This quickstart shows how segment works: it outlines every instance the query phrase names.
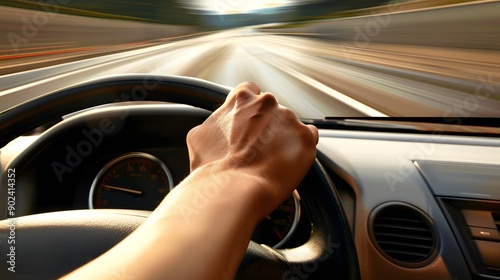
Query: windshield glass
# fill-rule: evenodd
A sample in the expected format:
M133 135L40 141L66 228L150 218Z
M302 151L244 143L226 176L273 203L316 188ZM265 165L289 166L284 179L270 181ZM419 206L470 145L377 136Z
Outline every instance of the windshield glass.
M431 0L411 1L375 0L337 1L315 0L146 0L142 1L124 0L103 1L89 0L60 0L24 1L0 1L1 24L0 31L0 112L22 102L67 86L108 75L131 73L169 74L195 77L232 87L243 81L254 81L265 91L274 93L281 104L292 109L302 118L347 117L500 117L500 1Z

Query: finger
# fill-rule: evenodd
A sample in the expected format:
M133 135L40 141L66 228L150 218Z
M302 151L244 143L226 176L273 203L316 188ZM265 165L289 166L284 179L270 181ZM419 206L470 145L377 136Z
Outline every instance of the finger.
M306 125L309 129L311 132L313 136L314 143L317 144L319 140L319 135L317 127L316 127L313 125Z
M253 82L247 81L239 84L235 89L240 90L249 91L247 92L252 93L256 95L259 95L261 90L260 89L258 85Z
M250 98L254 96L256 96L260 94L260 89L255 83L251 82L243 82L238 85L232 90L229 93L226 98L225 105L233 105L236 99L236 97L241 98Z

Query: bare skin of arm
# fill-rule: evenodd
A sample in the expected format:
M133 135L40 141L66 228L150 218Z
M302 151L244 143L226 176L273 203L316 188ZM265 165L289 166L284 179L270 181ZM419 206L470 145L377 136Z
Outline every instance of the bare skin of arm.
M233 279L257 224L291 194L311 165L315 157L315 149L318 139L318 133L316 127L303 125L293 112L279 105L271 93L260 93L258 86L252 83L242 83L230 92L224 104L211 115L203 124L192 129L187 136L191 173L162 202L141 226L121 242L101 256L64 277L64 279L147 279Z

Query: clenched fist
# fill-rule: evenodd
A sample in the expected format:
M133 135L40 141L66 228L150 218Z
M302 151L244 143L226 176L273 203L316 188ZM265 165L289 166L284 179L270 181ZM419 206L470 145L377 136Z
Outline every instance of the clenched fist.
M259 87L252 83L246 82L239 85L229 93L224 104L219 108L202 124L192 129L187 136L187 141L190 159L191 171L207 164L217 164L220 168L237 171L260 182L260 193L268 204L264 206L265 211L270 212L289 196L298 185L314 160L316 153L315 147L318 141L318 132L316 127L302 124L292 111L279 105L275 97L269 93L261 93Z

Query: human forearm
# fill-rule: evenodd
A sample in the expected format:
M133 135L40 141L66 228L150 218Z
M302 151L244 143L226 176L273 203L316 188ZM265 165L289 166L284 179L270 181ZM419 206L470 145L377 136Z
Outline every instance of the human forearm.
M258 205L262 197L259 191L261 183L259 179L234 170L225 170L216 164L209 164L196 170L169 194L168 199L164 200L143 225L120 244L96 260L70 275L73 279L86 279L91 278L112 279L117 275L124 275L141 279L232 279L244 254L254 228L263 214Z
M232 279L243 257L254 229L257 224L266 212L259 208L263 195L260 191L263 183L260 179L235 170L230 170L216 163L211 163L196 170L184 181L180 184L167 200L159 206L153 217L148 222L157 230L177 233L164 239L180 243L178 247L169 251L173 259L186 258L181 262L188 273L178 279ZM191 244L188 249L181 244Z

